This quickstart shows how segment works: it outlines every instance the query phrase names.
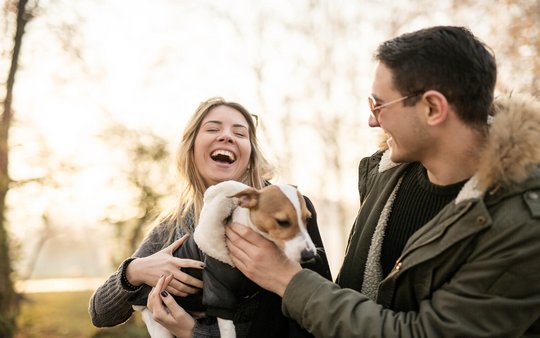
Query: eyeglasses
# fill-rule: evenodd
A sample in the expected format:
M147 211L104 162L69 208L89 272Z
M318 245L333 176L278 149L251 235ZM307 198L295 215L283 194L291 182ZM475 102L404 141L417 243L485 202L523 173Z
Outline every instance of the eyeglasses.
M378 121L378 116L380 112L381 109L389 106L393 104L401 102L409 98L411 98L419 95L423 93L421 92L416 92L416 93L399 98L383 104L379 105L378 106L376 100L371 94L368 98L368 103L370 108L371 114L372 115L374 119Z
M255 127L257 128L259 123L259 119L258 115L254 114L250 114L253 120Z

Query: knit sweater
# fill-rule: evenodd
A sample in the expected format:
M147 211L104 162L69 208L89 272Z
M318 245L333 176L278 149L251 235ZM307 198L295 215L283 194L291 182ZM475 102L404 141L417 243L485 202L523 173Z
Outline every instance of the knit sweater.
M443 207L457 196L465 181L446 186L438 186L428 181L426 169L419 163L412 163L407 169L396 185L381 214L372 238L365 269L362 287L362 292L371 299L375 300L377 296L378 285L393 268L404 247L410 236L438 213Z

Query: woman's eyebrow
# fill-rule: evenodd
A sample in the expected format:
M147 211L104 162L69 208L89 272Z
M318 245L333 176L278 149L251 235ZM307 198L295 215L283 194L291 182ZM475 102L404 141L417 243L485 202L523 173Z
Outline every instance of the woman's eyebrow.
M224 123L218 120L210 120L203 123L203 125L205 125L211 123L219 124L223 124Z
M209 120L202 124L204 125L208 124L213 123L221 125L223 124L223 122L218 120ZM247 126L243 124L233 124L233 127L240 128L250 129Z

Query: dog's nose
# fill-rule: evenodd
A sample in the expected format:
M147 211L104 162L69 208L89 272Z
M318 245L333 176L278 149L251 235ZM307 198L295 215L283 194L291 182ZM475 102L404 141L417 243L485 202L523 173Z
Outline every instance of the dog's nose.
M307 248L301 251L301 262L304 263L305 263L315 258L315 253L314 251Z

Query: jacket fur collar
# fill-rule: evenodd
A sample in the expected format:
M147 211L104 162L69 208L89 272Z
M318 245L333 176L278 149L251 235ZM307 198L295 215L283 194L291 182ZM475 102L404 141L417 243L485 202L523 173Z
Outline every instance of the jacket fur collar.
M456 198L456 204L462 201L475 198L481 198L488 190L520 183L526 180L540 161L540 102L527 95L510 94L497 99L493 106L493 120L490 124L489 136L485 145L481 152L478 169L476 173L464 186ZM388 148L385 142L381 142L381 150L385 150L379 165L379 172L383 172L399 164L390 161Z

